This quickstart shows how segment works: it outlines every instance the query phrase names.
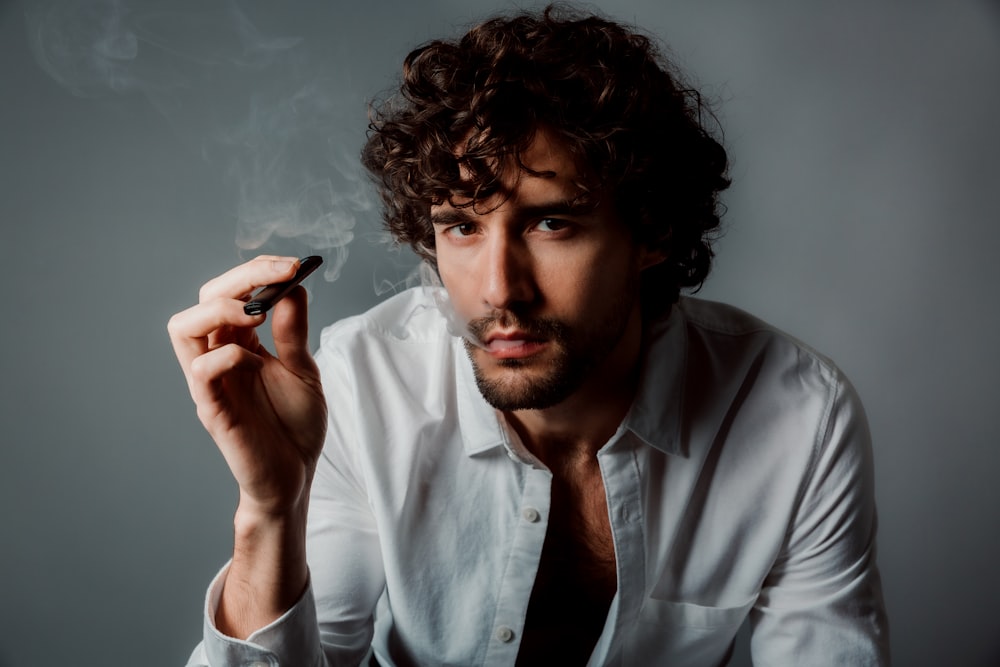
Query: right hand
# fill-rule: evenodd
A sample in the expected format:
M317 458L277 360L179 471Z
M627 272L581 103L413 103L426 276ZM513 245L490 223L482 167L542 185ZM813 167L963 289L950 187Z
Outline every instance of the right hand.
M275 518L305 508L313 472L323 444L326 427L326 406L317 367L309 351L306 293L301 286L275 305L272 312L273 356L260 342L255 329L266 320L266 315L247 316L243 310L244 299L258 287L291 278L298 266L297 258L260 256L206 283L200 291L198 304L171 317L167 329L197 409L198 417L216 443L240 487L240 511Z

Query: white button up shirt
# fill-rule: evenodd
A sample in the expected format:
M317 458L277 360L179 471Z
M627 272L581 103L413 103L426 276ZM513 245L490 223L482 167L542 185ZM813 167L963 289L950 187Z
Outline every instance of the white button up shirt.
M667 318L648 326L641 379L633 405L616 433L598 453L617 561L617 592L588 665L646 665L711 666L724 664L740 624L749 614L754 662L761 665L887 665L887 627L875 557L875 520L870 443L863 411L852 387L831 363L802 344L738 309L685 297ZM552 474L522 446L501 415L481 398L462 341L450 335L429 291L417 288L324 330L317 356L330 409L329 436L312 485L307 548L312 583L300 601L287 613L243 642L222 636L212 625L225 569L207 595L204 642L192 654L190 665L358 665L373 651L381 665L514 665L548 524Z

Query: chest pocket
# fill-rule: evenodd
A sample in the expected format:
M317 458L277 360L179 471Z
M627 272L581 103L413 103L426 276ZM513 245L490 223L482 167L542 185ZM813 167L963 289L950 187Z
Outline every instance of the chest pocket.
M713 667L724 664L737 632L753 605L753 599L735 606L719 607L705 606L684 602L664 600L650 597L646 600L633 631L633 636L625 643L624 664L673 664L695 667Z

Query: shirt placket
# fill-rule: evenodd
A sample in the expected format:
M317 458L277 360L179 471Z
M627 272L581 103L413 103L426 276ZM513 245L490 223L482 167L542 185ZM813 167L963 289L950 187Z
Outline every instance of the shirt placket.
M517 509L516 526L500 589L495 613L484 664L490 666L513 665L516 661L530 599L540 560L549 518L552 476L549 471L522 462L525 471L523 487L519 505Z
M588 664L592 667L616 664L615 656L620 653L622 638L636 622L645 585L645 541L640 479L633 438L627 430L598 453L607 500L611 528L615 551L618 588L605 627Z

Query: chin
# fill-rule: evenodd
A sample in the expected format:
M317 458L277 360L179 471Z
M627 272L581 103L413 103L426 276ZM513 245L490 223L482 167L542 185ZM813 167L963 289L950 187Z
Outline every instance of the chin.
M501 411L538 410L555 406L568 398L579 385L579 379L574 373L556 372L559 370L550 368L548 373L541 373L527 368L530 364L521 359L496 360L497 367L486 373L478 364L474 364L476 382L480 392L486 401L494 408Z

